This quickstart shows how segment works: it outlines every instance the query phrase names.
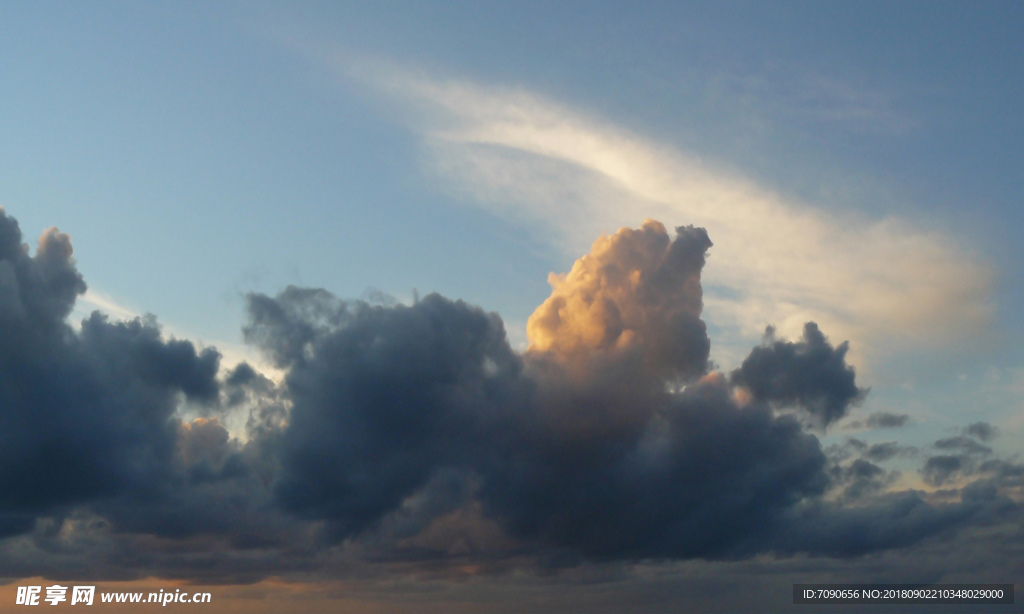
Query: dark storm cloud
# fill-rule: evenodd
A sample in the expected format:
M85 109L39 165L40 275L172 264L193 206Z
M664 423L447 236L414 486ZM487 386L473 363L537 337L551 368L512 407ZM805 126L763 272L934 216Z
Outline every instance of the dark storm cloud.
M31 529L33 515L55 508L140 489L165 477L175 452L179 429L173 415L180 397L198 403L216 402L219 353L210 349L197 353L191 342L163 340L154 320L111 323L99 313L92 313L76 334L65 321L78 295L85 291L85 283L76 269L69 237L50 228L41 236L35 255L30 256L16 221L0 210L0 459L0 529L9 535Z
M90 512L102 516L110 525L110 529L130 551L138 548L132 541L144 536L172 542L190 543L188 548L177 546L178 554L163 553L150 564L157 568L176 569L176 573L188 578L189 559L196 565L218 567L207 574L209 578L221 577L220 581L252 581L261 578L266 565L257 562L275 551L316 550L309 543L309 529L279 508L272 496L270 486L277 468L276 442L287 414L282 389L244 362L224 374L222 402L224 406L248 407L247 442L232 438L217 416L182 422L176 420L176 450L169 460L162 480L95 501L89 507ZM292 561L293 565L309 567L309 562ZM288 567L281 561L278 568Z
M78 295L84 292L86 287L81 275L76 270L72 256L72 249L69 237L53 228L49 229L40 237L36 255L29 258L27 244L23 244L21 232L17 222L0 209L0 310L0 314L9 327L14 321L38 333L57 333L64 319L70 312Z
M675 395L649 373L701 373L707 350L684 353L662 351L663 340L652 335L630 336L630 343L616 345L582 375L548 352L530 352L522 359L510 349L498 316L432 294L413 306L382 307L342 302L323 292L290 288L277 298L252 295L247 338L260 343L288 374L286 382L293 405L289 425L278 441L282 472L274 487L280 503L304 517L331 521L341 538L366 529L398 509L439 471L457 468L477 477L484 511L520 540L594 556L716 556L753 551L753 533L770 528L781 513L800 499L821 494L827 488L826 460L816 439L789 416L775 416L767 405L740 406L723 376L710 376ZM678 280L694 279L709 243L705 233L683 228L675 242L649 248L662 239L654 233L624 234L610 246L601 246L606 269L636 256L629 242L666 254L639 298L619 295L620 313L630 311L634 299L652 314L661 314L659 291L680 294ZM699 283L690 283L685 301L696 305L688 310L699 314ZM624 267L615 273L627 278L632 269ZM555 339L564 332L548 328Z
M411 307L399 305L391 308L336 301L322 293L289 288L276 299L258 295L251 297L251 323L246 329L247 338L261 341L280 365L289 367L286 382L293 405L288 428L280 437L278 453L284 469L275 486L280 503L301 515L332 520L343 537L361 531L397 507L443 467L465 465L501 443L501 422L529 396L529 385L521 376L521 361L508 346L500 318L476 308L431 294Z
M892 482L893 476L864 459L835 472L816 439L792 416L776 413L772 407L798 405L828 425L864 396L845 360L846 344L833 348L813 323L798 343L773 339L754 351L731 381L714 373L671 393L664 378L705 372L706 352L664 353L653 333L625 334L620 326L609 343L609 314L619 314L615 322L650 321L663 314L654 282L638 297L622 291L617 279L643 279L647 270L653 279L688 278L691 296L676 297L684 304L700 306L698 271L709 243L704 233L682 228L674 242L661 244L654 225L639 231L624 231L595 245L594 258L578 262L581 274L555 280L556 306L545 304L537 330L544 343L520 357L509 348L498 316L432 294L413 306L386 307L344 302L320 290L289 289L276 298L252 295L247 338L260 344L288 374L286 384L294 407L278 442L282 470L274 486L280 504L302 517L329 521L338 539L388 524L416 501L431 500L426 485L438 474L448 475L448 492L475 493L485 517L494 520L522 545L552 554L554 566L585 558L736 558L766 551L793 551L793 543L847 554L898 546L936 533L964 516L940 511L919 499L866 501ZM878 532L867 545L827 533L902 514L901 510L914 510L898 530ZM858 514L823 505L800 516L793 511L832 488L843 488L845 500L863 500ZM865 446L866 457L891 458L903 449ZM417 520L425 528L453 511L443 506ZM586 328L573 328L566 313L583 311ZM738 401L736 384L752 390L753 401ZM595 344L589 360L580 364L578 351L588 343ZM801 523L811 518L814 535L801 537ZM468 482L453 491L450 480Z
M846 415L850 406L860 401L867 392L855 385L855 372L844 360L849 346L845 341L834 349L814 322L805 324L802 340L796 343L775 339L774 328L766 329L764 345L754 349L739 369L733 372L732 379L735 384L746 387L756 399L781 407L796 406L808 413L818 425L826 427Z
M877 412L871 414L867 419L866 423L869 428L899 428L904 426L908 420L909 416L905 414L897 414L886 412Z
M553 434L518 445L513 457L485 481L483 496L490 508L502 516L515 534L599 557L701 557L734 556L756 550L761 531L771 532L781 512L803 497L821 494L827 486L826 460L815 437L804 433L791 417L775 417L767 406L741 407L735 403L723 378L717 377L690 386L682 394L659 400L645 423L635 428L583 439Z

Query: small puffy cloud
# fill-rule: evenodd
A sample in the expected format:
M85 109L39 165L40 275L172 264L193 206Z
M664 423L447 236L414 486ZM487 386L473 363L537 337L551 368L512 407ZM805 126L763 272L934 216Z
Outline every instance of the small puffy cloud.
M909 416L905 414L898 414L887 412L874 412L867 418L866 425L870 428L874 429L881 428L901 428L907 423Z
M993 440L999 433L998 429L992 425L986 422L976 422L962 429L964 434L977 439L981 441L986 442Z
M856 386L854 369L846 363L845 357L849 347L845 341L836 348L831 345L815 323L810 322L805 325L802 340L796 343L776 339L772 327L767 328L764 345L754 349L739 369L732 373L732 382L750 391L754 398L781 407L801 407L819 426L826 427L845 416L850 406L861 401L867 391Z
M950 481L967 468L969 462L965 457L958 455L941 455L930 457L927 461L921 471L922 476L927 483L933 486L941 486Z

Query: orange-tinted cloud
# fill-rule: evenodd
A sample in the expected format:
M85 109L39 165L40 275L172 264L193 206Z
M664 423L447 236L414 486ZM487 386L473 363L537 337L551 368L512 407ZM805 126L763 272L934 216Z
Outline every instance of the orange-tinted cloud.
M649 367L657 371L667 369L675 375L690 377L701 374L705 370L709 343L704 325L700 318L703 305L700 278L705 252L712 244L703 229L685 228L677 229L684 239L673 241L661 222L647 219L639 229L624 228L596 240L588 254L577 260L568 274L549 274L552 293L529 319L527 329L530 353L542 353L581 370L605 354L634 351L644 354Z

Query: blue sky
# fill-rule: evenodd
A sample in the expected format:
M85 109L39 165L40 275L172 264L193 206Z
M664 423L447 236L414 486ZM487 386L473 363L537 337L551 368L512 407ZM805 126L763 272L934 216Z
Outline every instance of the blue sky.
M51 225L72 236L78 267L91 287L73 317L98 307L119 316L154 312L170 333L221 347L229 360L258 355L242 343L246 292L276 293L289 284L325 288L343 298L360 298L375 288L406 302L433 290L501 313L514 348L526 348L526 319L550 293L547 275L567 272L598 236L654 217L669 226L704 225L714 243L703 280L712 359L727 370L736 367L769 323L790 339L812 318L835 343L848 339L859 383L872 389L850 424L878 410L911 416L900 441L920 446L983 419L1004 432L992 446L1012 456L1024 440L1024 241L1023 173L1024 6L1013 2L773 3L452 2L448 3L7 3L0 5L0 206L17 219L29 242ZM846 425L829 432L826 443L839 443L852 434L875 443L893 435Z
M244 291L277 291L288 283L321 286L350 298L373 287L407 300L413 288L459 297L503 313L513 339L522 343L525 319L547 293L546 273L566 270L599 233L642 222L644 207L586 228L569 244L548 218L516 213L530 197L505 186L480 187L465 171L437 171L451 156L433 150L428 136L452 120L429 99L383 82L396 79L476 87L480 96L517 92L597 125L681 154L714 175L750 183L757 190L820 212L861 215L870 222L896 216L916 233L938 232L994 275L990 288L994 339L942 371L1019 365L1024 248L1017 239L1021 218L1021 123L1013 110L1022 92L1022 73L1010 59L1020 54L1020 8L1010 3L909 3L886 7L808 3L620 4L305 4L295 7L263 3L175 4L107 3L95 6L10 4L4 9L0 199L31 237L52 224L71 234L90 288L137 312L153 312L174 329L210 341L238 342ZM561 188L585 210L593 196L578 185ZM562 180L572 168L538 170ZM582 186L600 185L602 177L575 177ZM669 225L695 222L683 210Z

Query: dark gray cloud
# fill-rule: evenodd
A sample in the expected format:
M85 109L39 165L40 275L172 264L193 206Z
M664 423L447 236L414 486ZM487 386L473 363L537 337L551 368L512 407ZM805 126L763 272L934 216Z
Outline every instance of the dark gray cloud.
M991 474L1001 479L1006 480L1012 485L1017 486L1024 484L1024 464L1011 462L1000 459L991 459L982 463L979 471Z
M980 441L987 442L993 440L998 434L998 429L987 422L976 422L963 429L963 434L979 439Z
M992 454L992 449L969 437L962 436L939 439L934 443L934 447L944 453L928 458L920 472L926 483L935 486L941 486L954 481L960 477L974 474L979 464L979 457L985 457Z
M842 486L842 500L851 501L862 499L869 495L880 492L899 477L899 472L887 472L881 467L863 458L858 458L848 465L833 465L830 474L835 486Z
M888 412L874 412L867 418L866 425L870 428L898 428L902 427L907 423L909 416L905 414L896 414Z
M287 429L280 436L277 450L283 470L274 487L283 506L303 516L333 521L341 537L362 531L428 482L434 472L446 466L461 466L495 451L488 447L501 444L505 425L513 411L526 411L530 392L529 382L521 377L522 363L506 342L502 323L496 315L432 294L412 306L385 307L328 300L322 293L290 288L275 299L256 295L251 298L252 323L246 328L247 339L261 340L279 365L289 368L286 383L293 404Z
M282 471L274 488L281 505L305 518L331 522L339 539L386 525L415 501L432 499L428 485L440 473L467 481L458 491L482 503L481 513L501 526L523 548L547 552L553 565L571 564L581 558L730 558L771 551L825 550L846 555L903 545L940 532L967 516L935 508L919 497L872 500L896 477L868 461L907 453L902 447L864 445L864 458L837 470L831 468L818 440L794 418L772 408L798 406L827 425L864 396L845 360L846 344L833 348L813 323L796 344L769 338L730 379L713 373L675 393L666 383L680 373L702 373L707 353L691 352L682 358L650 349L657 337L648 333L607 346L607 305L588 317L596 339L595 354L581 370L577 351L587 338L564 319L542 329L552 349L534 349L519 357L508 347L498 316L432 294L413 306L382 307L341 301L323 291L290 288L276 298L252 295L247 338L260 344L288 374L286 384L293 404L291 423L278 439ZM635 251L621 249L632 240L649 249L651 228L641 235L619 233L611 242L595 246L603 267L626 279ZM897 530L878 532L867 542L826 533L901 514L913 509ZM647 250L653 253L698 253L709 245L704 234L683 228L672 246ZM862 501L857 514L823 504L795 512L833 487L842 489L844 499ZM593 277L577 280L570 275L555 288L562 305L571 305ZM417 519L418 526L429 526L453 510L445 507ZM693 281L694 257L677 259L684 278ZM611 292L625 313L636 299ZM751 389L753 401L737 401L736 386ZM802 524L813 518L814 535L800 538ZM699 284L692 284L688 302L699 301ZM644 304L659 304L651 284Z
M953 437L937 440L934 445L937 449L944 450L959 450L965 454L982 455L987 455L992 453L992 448L979 443L973 439L962 436Z
M521 542L591 557L668 557L729 556L752 552L784 511L803 498L823 494L829 483L820 443L789 416L775 416L768 404L739 405L726 378L711 375L680 393L666 392L665 380L650 374L702 372L707 350L683 355L660 351L662 340L651 334L635 338L621 350L607 353L582 372L545 350L517 356L508 345L498 316L431 294L413 306L384 307L342 302L323 292L290 288L276 298L252 295L247 338L260 344L288 374L286 383L293 406L289 425L278 441L282 470L274 487L281 505L305 518L330 521L341 538L364 531L396 511L440 471L457 469L477 478L483 511ZM682 228L661 266L652 273L641 302L659 305L658 287L679 294L671 279L693 279L709 243L704 233ZM699 284L689 284L693 299L699 305Z
M969 461L966 457L958 455L939 455L928 458L921 472L926 482L934 486L941 486L950 481L968 467Z
M873 444L865 450L864 457L875 462L881 462L898 457L912 456L917 454L918 450L911 446L902 445L895 442L882 442L884 443Z
M849 557L898 548L908 548L932 538L949 539L968 526L983 526L1020 517L1020 506L993 488L983 487L968 487L961 490L962 502L939 505L928 502L922 493L914 491L883 493L857 505L845 506L838 503L811 502L807 505L795 507L791 516L790 531L776 535L778 552L807 552L836 557Z
M44 232L34 256L30 256L16 221L0 210L0 421L0 530L10 535L30 529L34 515L65 506L145 488L165 478L175 454L179 428L173 414L181 398L197 403L216 403L219 354L211 348L198 353L189 341L164 341L154 319L112 323L99 313L92 313L76 334L65 321L85 283L75 267L70 239L53 228Z
M873 462L884 462L895 458L912 457L919 454L919 450L913 446L902 445L897 442L885 442L870 444L860 439L849 437L841 444L833 444L825 452L834 463L840 463L854 456Z
M772 532L782 512L804 497L819 495L827 488L826 460L815 437L803 432L791 417L776 417L766 406L740 407L734 402L724 378L715 378L695 384L651 409L648 422L635 429L584 439L555 434L522 442L515 454L485 481L483 495L489 509L501 515L514 534L595 556L642 557L706 557L737 556L757 550L764 534Z
M856 387L854 369L844 361L849 345L845 342L834 348L815 323L809 321L805 326L802 340L796 343L776 339L773 327L766 329L764 345L754 349L739 369L732 373L732 382L748 389L755 398L779 407L798 407L805 411L819 426L826 427L845 416L850 406L859 402L868 391Z

